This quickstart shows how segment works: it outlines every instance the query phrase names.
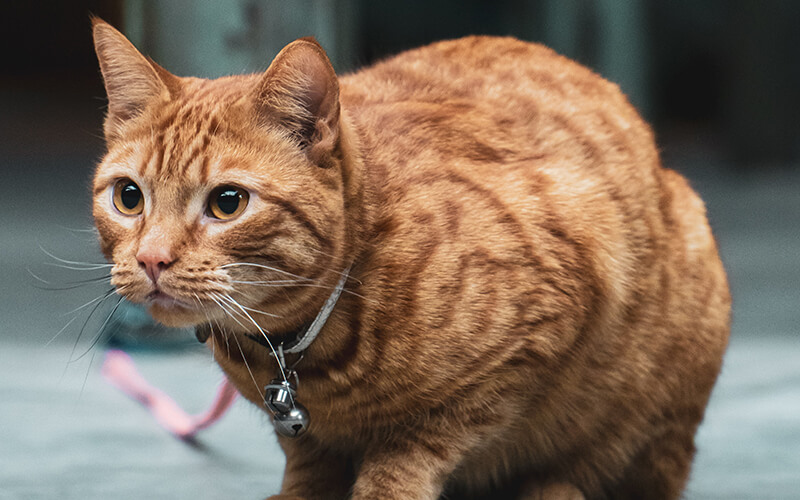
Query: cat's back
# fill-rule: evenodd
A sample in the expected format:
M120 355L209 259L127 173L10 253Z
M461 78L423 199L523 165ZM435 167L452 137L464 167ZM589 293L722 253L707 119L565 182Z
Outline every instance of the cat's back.
M539 44L521 41L512 37L470 36L459 39L444 41L404 52L351 75L342 78L345 104L354 106L408 102L443 103L460 100L468 100L474 105L500 105L505 109L509 99L518 102L524 97L535 99L535 93L551 91L563 96L571 93L573 98L580 94L607 97L613 97L617 92L616 86L599 78L586 68Z
M509 166L522 161L531 166L533 160L544 160L551 165L561 161L600 173L613 164L618 175L637 180L640 188L653 184L647 179L659 163L651 131L615 84L544 46L508 37L471 36L464 38L440 42L403 53L341 79L342 106L357 124L372 149L376 163L390 165L397 173L410 163L416 172L428 166L435 169L446 163L464 170L487 165Z
M568 345L584 321L623 337L652 338L651 332L663 328L668 315L676 325L686 319L682 309L706 296L719 298L696 316L714 317L709 351L724 349L728 307L726 281L701 202L681 176L662 167L651 130L614 83L543 46L510 38L475 36L433 44L412 50L340 79L342 108L363 137L366 169L376 196L376 220L372 265L381 270L394 261L419 261L423 271L412 280L421 288L440 286L437 276L464 274L463 262L505 264L472 280L489 290L497 278L509 286L509 310L528 286L547 291L535 306L570 312L572 324L553 327L554 344ZM482 298L464 299L466 310L479 310ZM652 344L670 345L670 335L664 335ZM494 303L484 314L494 316L501 307ZM421 308L421 317L434 317L438 312ZM430 294L431 304L448 294ZM717 352L707 357L718 368ZM689 334L694 326L678 329Z

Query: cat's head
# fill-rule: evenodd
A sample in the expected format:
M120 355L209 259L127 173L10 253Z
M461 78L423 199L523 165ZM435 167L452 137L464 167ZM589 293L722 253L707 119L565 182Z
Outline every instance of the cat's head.
M346 266L345 157L340 120L338 79L322 48L312 39L301 39L285 47L263 74L229 77L212 80L176 77L139 53L123 35L104 22L95 19L93 27L95 46L108 97L108 110L104 126L108 151L97 168L93 185L93 211L103 253L113 263L112 282L118 292L132 302L147 304L152 315L165 325L184 326L215 322L234 329L253 328L252 320L264 325L278 325L291 315L316 314L315 308L329 292L325 287Z

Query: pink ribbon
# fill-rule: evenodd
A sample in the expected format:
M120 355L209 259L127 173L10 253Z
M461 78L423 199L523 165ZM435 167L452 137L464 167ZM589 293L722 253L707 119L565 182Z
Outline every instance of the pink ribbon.
M210 426L222 417L236 399L238 392L227 378L220 385L214 401L211 406L205 413L198 415L189 415L171 398L165 393L147 382L137 370L133 361L129 355L119 350L109 350L106 354L102 369L102 373L109 382L130 397L144 406L161 426L174 435L185 440L193 438L197 432Z

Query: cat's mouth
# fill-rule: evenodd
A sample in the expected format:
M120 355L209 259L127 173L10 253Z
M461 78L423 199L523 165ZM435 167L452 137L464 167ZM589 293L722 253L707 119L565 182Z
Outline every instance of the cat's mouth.
M173 309L177 307L184 308L190 308L190 305L170 295L159 289L156 289L148 294L146 298L148 305L156 305L164 309Z
M196 307L157 288L146 296L145 302L152 317L162 324L172 327L187 327L198 323L197 312Z

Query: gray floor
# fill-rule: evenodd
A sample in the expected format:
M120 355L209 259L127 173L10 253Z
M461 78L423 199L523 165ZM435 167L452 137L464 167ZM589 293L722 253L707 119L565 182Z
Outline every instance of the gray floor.
M9 106L0 120L3 154L0 158L0 209L0 398L0 499L92 499L96 498L165 499L261 498L278 489L283 460L261 412L240 401L220 424L202 434L196 448L175 440L153 424L143 410L107 385L98 373L103 349L90 347L99 324L91 322L79 340L80 318L52 340L72 316L68 312L102 293L102 286L55 292L42 291L32 274L56 284L86 278L81 273L55 268L45 250L63 258L92 262L100 259L89 228L88 180L101 146L96 136L96 113L82 116L80 109L52 109L43 101L0 94L0 100ZM689 159L675 159L705 197L734 291L734 332L724 369L698 437L699 454L686 497L690 499L800 499L800 299L800 169L767 169L748 176L737 176L700 153ZM202 347L188 342L188 347L134 352L141 371L192 411L200 412L207 406L222 375ZM39 138L47 136L46 149Z

